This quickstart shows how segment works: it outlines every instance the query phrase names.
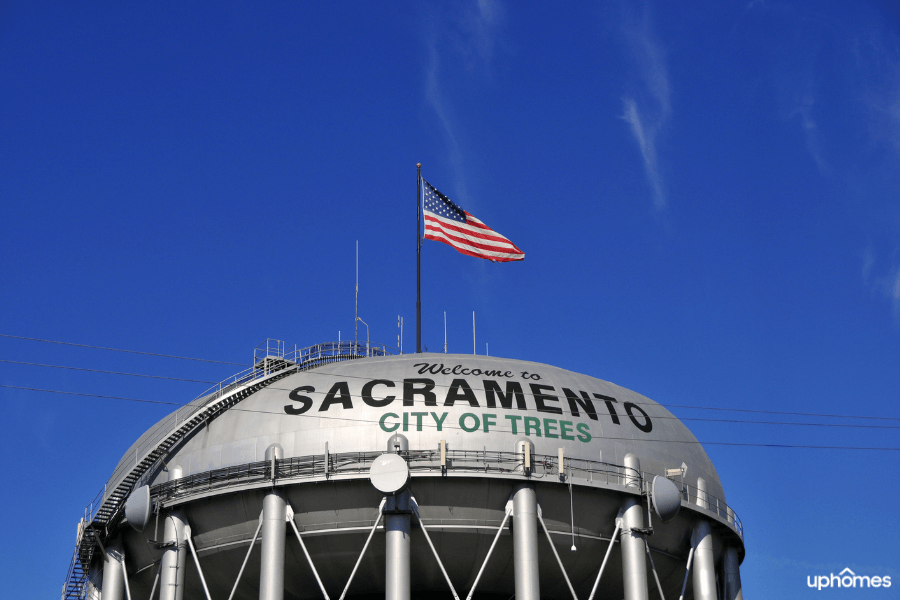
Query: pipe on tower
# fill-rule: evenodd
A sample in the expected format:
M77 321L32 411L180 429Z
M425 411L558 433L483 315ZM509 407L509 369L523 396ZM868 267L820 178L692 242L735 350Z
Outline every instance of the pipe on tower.
M514 554L515 596L516 600L540 600L540 591L538 567L538 560L537 503L534 485L530 483L522 483L516 487L512 497L513 505L513 536Z
M694 549L693 590L695 600L717 600L717 594L714 552L712 534L709 523L704 519L698 519L693 523L692 540L692 545ZM700 508L709 509L707 489L707 482L701 476L697 482L697 496L696 503Z
M640 497L629 494L621 501L620 510L622 517L622 531L620 537L620 544L622 556L624 592L624 600L648 600L648 588L646 556L643 534L638 530L643 529L643 514ZM625 485L640 490L641 483L640 468L640 460L636 455L629 453L624 456L625 472Z
M734 546L730 545L726 548L723 560L724 581L726 594L726 600L743 600L742 589L739 568L740 561L738 548Z
M259 600L284 600L284 575L287 513L285 500L280 491L274 487L275 473L273 468L272 476L273 488L264 496L261 535L261 555ZM264 459L274 467L275 460L283 458L284 452L281 446L277 444L272 444L266 450Z
M385 600L409 600L411 595L410 574L410 557L411 547L410 540L411 514L410 494L408 489L388 497L384 508L385 528Z
M160 600L183 600L184 594L185 565L187 552L186 548L185 529L186 520L182 510L176 509L169 513L165 520L163 541L166 546L161 561L160 586ZM180 466L174 465L169 467L169 481L174 481L183 477L183 470Z
M103 559L101 598L103 600L124 600L125 596L124 569L124 554L122 548L121 538L117 537L108 542Z

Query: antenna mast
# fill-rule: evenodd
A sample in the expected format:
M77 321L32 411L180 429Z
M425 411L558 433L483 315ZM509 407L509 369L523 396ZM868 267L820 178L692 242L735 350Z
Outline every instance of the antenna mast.
M355 303L354 340L355 347L354 348L354 352L357 352L358 338L358 270L358 239L356 242L356 280L355 291L356 299Z

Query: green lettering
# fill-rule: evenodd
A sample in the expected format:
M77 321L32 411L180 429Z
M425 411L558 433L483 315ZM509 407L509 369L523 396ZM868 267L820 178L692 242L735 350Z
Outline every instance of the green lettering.
M531 431L535 432L536 437L541 437L540 419L536 417L524 417L524 435L529 436L531 435Z
M575 438L571 435L572 431L573 423L570 421L560 421L560 437L564 440L574 440Z
M577 436L579 441L586 443L591 441L591 434L588 425L585 423L580 423L576 425L576 429L582 434Z
M493 426L496 425L496 421L490 420L496 418L496 414L483 414L482 416L483 428L485 433L489 433L489 426Z
M393 432L397 430L399 426L399 423L393 425L393 427L388 426L384 423L388 417L399 418L398 414L392 413L385 413L380 420L379 424L383 431L388 432Z
M472 432L478 430L480 426L480 421L477 415L470 413L465 413L460 416L459 422L460 426L464 431L468 432ZM474 421L474 425L471 427L466 426L466 419L471 417Z
M559 437L556 433L556 429L558 423L556 419L545 418L543 421L544 427L544 436L548 438L552 438L556 439Z
M431 415L434 420L436 424L436 429L438 432L442 431L442 425L447 416L448 413L444 412L439 418L436 412L431 412Z
M505 418L511 422L512 434L518 434L518 428L517 424L518 420L522 419L522 416L512 415L505 415Z
M416 417L416 431L422 431L422 418L428 414L427 412L412 412L411 415Z

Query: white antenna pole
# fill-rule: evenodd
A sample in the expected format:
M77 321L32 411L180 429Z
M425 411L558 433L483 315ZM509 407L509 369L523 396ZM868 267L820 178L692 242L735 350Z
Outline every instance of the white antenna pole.
M444 311L444 332L445 336L444 351L445 355L447 352L447 337L446 316L446 311Z
M486 343L486 356L489 356L489 345L490 344Z
M356 292L355 315L355 320L354 324L355 334L354 341L356 346L358 343L358 239L356 242L356 283L355 288ZM356 352L356 347L354 347L354 352Z
M473 326L473 354L477 354L476 348L475 335L475 313L473 310L473 320L472 318Z
M402 355L403 353L403 318L398 315L398 325L400 332L398 336L398 346Z

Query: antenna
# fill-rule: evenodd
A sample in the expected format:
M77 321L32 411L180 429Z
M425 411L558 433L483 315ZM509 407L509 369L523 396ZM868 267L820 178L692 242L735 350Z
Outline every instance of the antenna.
M401 354L403 354L403 318L398 315L398 326L400 330L398 337L398 344Z
M444 346L444 352L446 355L447 351L447 337L446 316L446 311L444 311L444 334L445 339Z
M486 356L489 356L489 345L486 341Z
M358 345L358 320L359 322L358 313L358 239L356 242L356 279L355 292L356 296L355 307L355 317L354 326L355 332L354 338L355 346ZM354 352L358 349L354 346Z
M477 354L475 342L475 313L474 310L472 314L473 332L473 355Z

